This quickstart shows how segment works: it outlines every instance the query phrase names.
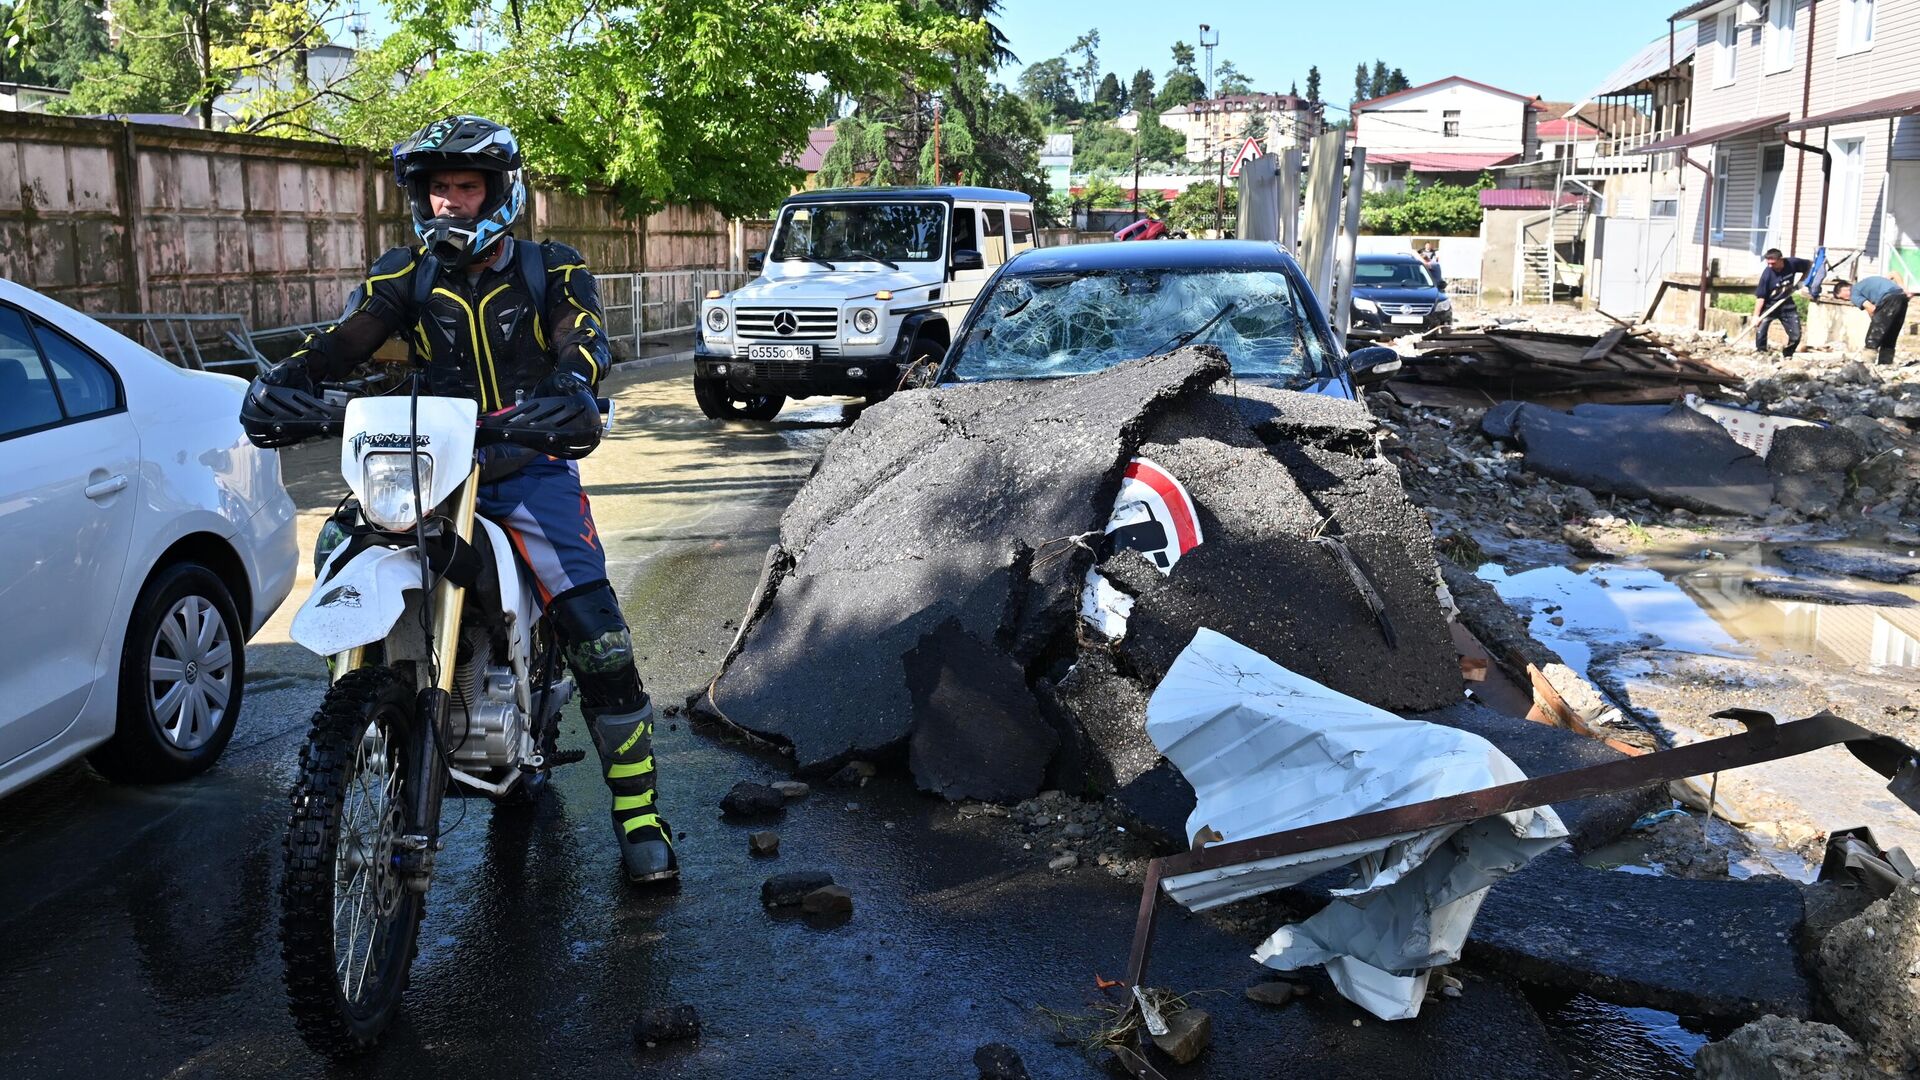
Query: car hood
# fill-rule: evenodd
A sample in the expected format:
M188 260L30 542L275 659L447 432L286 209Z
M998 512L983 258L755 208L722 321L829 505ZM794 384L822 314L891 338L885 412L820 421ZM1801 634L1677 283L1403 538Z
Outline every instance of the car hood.
M1354 291L1354 295L1378 302L1383 301L1394 303L1433 303L1441 299L1442 295L1438 290L1430 287L1393 287L1356 285Z
M869 264L867 270L843 269L827 271L812 264L795 264L789 267L805 265L812 269L805 273L774 268L729 295L735 303L775 302L792 303L815 301L837 303L842 300L869 297L879 290L903 291L929 284L941 284L938 264L928 264L915 273L907 270L895 271Z

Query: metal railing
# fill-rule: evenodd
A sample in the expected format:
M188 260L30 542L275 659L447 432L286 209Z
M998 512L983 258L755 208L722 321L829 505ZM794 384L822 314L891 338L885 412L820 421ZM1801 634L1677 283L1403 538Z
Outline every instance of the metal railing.
M224 372L250 378L266 366L245 316L237 313L188 314L102 313L92 317L139 343L176 365L195 370Z
M705 269L598 275L598 280L608 336L616 343L624 343L631 352L638 352L641 341L668 335L693 332L697 326L702 302L710 291L730 292L754 278L753 272Z

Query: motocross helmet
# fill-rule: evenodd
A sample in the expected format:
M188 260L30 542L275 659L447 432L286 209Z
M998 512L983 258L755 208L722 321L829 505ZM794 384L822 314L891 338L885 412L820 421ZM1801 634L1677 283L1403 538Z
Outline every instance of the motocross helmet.
M394 147L393 164L396 183L407 192L415 231L433 253L459 270L495 244L519 218L527 202L518 140L508 128L480 117L459 115L437 120ZM476 218L435 216L428 196L431 175L444 170L476 170L486 175L487 197Z

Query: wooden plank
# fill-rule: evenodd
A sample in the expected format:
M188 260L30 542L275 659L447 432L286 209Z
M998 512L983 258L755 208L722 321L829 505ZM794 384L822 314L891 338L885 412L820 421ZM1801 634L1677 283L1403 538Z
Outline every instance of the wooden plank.
M1584 363L1603 359L1619 345L1627 334L1627 327L1623 325L1610 330L1580 357Z

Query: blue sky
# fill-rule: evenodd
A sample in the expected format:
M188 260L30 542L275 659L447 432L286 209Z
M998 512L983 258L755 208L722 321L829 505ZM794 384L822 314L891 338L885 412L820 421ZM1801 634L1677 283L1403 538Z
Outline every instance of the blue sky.
M1099 64L1127 81L1138 67L1148 67L1159 82L1171 67L1171 46L1177 39L1195 45L1201 21L1220 32L1214 63L1229 59L1261 91L1284 92L1297 80L1303 93L1307 67L1318 64L1323 77L1323 99L1345 105L1351 94L1355 64L1381 59L1417 84L1456 74L1515 92L1558 100L1577 100L1646 43L1667 33L1666 17L1686 5L1680 0L1612 0L1603 4L1576 5L1556 0L1493 0L1406 2L1402 0L1307 4L1292 0L1207 0L1191 5L1135 0L1107 0L1092 6L1049 0L1003 0L998 22L1023 64L1058 56L1090 27L1100 30ZM1019 78L1017 66L1000 74L1009 87Z

